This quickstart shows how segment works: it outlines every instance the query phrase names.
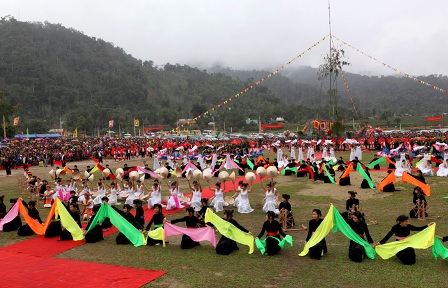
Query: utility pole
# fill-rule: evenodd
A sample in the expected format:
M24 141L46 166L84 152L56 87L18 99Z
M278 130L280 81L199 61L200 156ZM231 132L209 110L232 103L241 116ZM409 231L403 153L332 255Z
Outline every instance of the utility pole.
M332 109L334 115L334 106L333 102L335 102L335 100L332 94L332 40L331 21L331 11L330 0L328 0L328 9L329 27L329 34L330 40L329 38L329 43L330 71L330 77L329 100L329 119L327 120L332 120L331 115L332 117Z
M3 128L4 140L6 137L6 127L5 120L5 116L3 113Z

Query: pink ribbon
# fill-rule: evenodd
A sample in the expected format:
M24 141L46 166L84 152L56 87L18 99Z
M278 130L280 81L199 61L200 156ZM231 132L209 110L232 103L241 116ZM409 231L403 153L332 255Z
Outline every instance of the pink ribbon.
M156 179L158 178L158 174L146 169L142 167L138 166L137 169L137 170L142 172L146 174L149 174L152 178L156 178Z
M182 208L179 201L178 197L175 193L174 195L172 195L174 201L177 209L178 209Z
M18 216L19 210L18 202L17 201L5 216L1 221L0 219L0 231L3 231L3 225L8 223L10 222Z
M164 234L165 238L172 236L180 235L184 234L190 237L192 240L197 242L206 241L210 242L216 248L216 241L215 234L213 228L209 227L195 228L194 229L190 228L184 228L168 223L164 223Z

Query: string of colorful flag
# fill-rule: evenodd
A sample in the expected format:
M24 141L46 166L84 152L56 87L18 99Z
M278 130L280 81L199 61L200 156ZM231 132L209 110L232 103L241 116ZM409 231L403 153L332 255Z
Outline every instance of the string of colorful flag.
M383 65L384 66L389 68L402 75L415 81L420 83L421 84L443 93L448 94L448 90L447 89L443 89L435 85L433 85L425 81L421 80L414 76L406 73L396 68L385 63L361 50L342 40L336 36L332 35L332 39L334 37L335 39L339 41L345 45L367 57Z
M347 82L343 71L342 68L340 70L342 78L348 92L350 101L351 101L353 108L357 118L359 118L357 110L354 103L350 89Z
M304 51L271 73L262 78L253 84L247 87L243 90L217 105L211 108L205 112L186 122L169 131L171 133L173 133L179 129L184 127L186 125L190 125L192 122L200 119L213 111L218 109L222 107L235 99L251 90L266 80L273 76L274 76L285 68L292 63L297 60L327 39L330 35L327 35L321 39Z

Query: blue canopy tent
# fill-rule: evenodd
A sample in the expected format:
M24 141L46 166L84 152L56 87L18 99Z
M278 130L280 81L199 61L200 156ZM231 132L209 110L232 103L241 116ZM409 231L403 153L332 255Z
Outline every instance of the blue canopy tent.
M19 134L15 135L13 139L19 140L22 139L27 138L31 139L38 138L59 138L62 136L59 134L36 134L32 133L34 134Z

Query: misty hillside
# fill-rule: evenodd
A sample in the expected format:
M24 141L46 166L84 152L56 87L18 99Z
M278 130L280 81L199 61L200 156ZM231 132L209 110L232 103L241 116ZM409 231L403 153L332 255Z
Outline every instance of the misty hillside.
M59 24L20 22L12 18L2 18L0 24L0 88L11 105L21 104L21 110L17 113L21 118L21 126L30 128L33 132L43 132L51 128L58 128L60 119L66 128L91 131L95 128L106 129L109 120L115 120L116 125L132 131L133 118L139 119L144 125L156 125L165 124L167 128L174 127L178 119L195 117L247 87L248 83L235 80L222 74L209 74L204 71L184 65L166 63L163 67L155 67L152 61L142 61L134 58L123 50L101 39L87 36L73 29L66 28ZM226 105L226 110L220 109L212 115L220 123L227 122L228 127L239 128L244 125L246 117L256 118L260 112L264 122L276 117L284 108L279 100L263 86ZM202 124L212 121L212 117L201 120Z
M33 132L44 132L51 128L58 128L61 120L64 128L92 132L95 127L105 131L109 120L113 120L125 130L131 131L134 117L145 125L164 125L168 128L174 128L178 119L195 117L241 91L269 73L265 71L239 71L213 68L207 71L184 65L168 63L162 67L157 67L148 58L144 61L134 58L123 50L104 40L86 35L72 28L66 28L60 24L21 22L9 17L0 19L0 89L11 104L19 104L21 109L8 117L21 116L21 130L27 127ZM214 119L219 130L224 124L237 130L245 127L245 118L257 119L259 115L265 124L280 116L292 123L302 124L315 117L325 117L328 110L325 84L321 90L314 68L285 71L264 82L266 86L260 85L221 108L214 111L211 116L199 121L198 126L205 127ZM386 107L390 107L389 115L394 109L401 113L431 113L435 109L441 109L445 95L436 92L408 79L389 77L379 78L348 74L347 76L360 116L383 116ZM340 119L352 119L354 113L343 83L339 80L340 108ZM428 76L423 79L442 87L448 87L447 77Z
M409 78L390 76L366 76L350 73L344 73L356 108L363 117L381 117L385 111L398 115L408 114L413 115L433 115L448 110L447 95L427 87ZM325 105L328 97L327 92L329 88L329 80L319 81L317 75L319 69L310 67L302 66L295 68L291 67L284 70L264 83L274 94L280 98L293 103L298 102L306 106L319 105ZM252 79L256 81L272 71L245 71L215 66L210 71L222 73L236 79L245 80ZM448 76L438 75L417 76L422 80L444 89L448 89ZM340 75L337 84L340 104L344 107L348 108L352 107L348 92Z

